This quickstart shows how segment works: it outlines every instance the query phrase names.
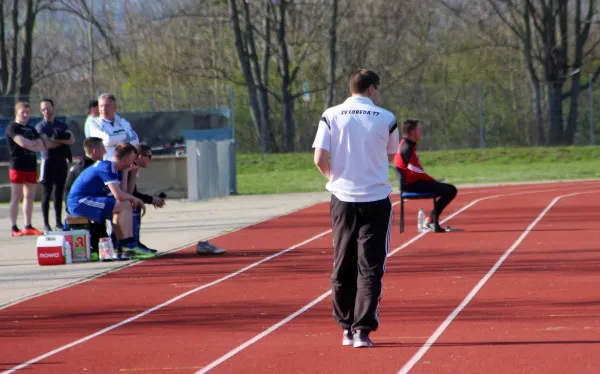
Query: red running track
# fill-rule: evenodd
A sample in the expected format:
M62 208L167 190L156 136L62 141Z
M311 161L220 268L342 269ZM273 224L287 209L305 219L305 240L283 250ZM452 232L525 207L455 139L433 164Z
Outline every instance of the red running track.
M447 214L480 197L501 194L525 194L482 201L457 216L452 222L468 231L443 235L426 235L389 259L381 311L382 329L372 335L381 348L372 350L354 350L340 347L339 331L333 323L328 298L300 316L216 367L214 371L229 372L332 372L347 371L366 363L373 372L396 372L516 238L554 195L566 190L585 190L600 185L594 182L587 183L504 187L491 189L471 189L462 191ZM328 278L331 265L331 236L327 234L291 251L214 285L187 296L136 320L57 353L26 368L38 372L111 372L124 371L147 372L195 372L296 311L329 289ZM215 243L230 250L229 256L214 258L195 257L192 247L88 282L32 299L0 311L0 369L7 369L134 316L183 293L225 276L329 229L326 203L216 238ZM399 246L414 235L409 232L401 236L394 230L392 248ZM414 227L415 204L409 201L407 208L408 227ZM352 368L348 368L348 359L352 359Z

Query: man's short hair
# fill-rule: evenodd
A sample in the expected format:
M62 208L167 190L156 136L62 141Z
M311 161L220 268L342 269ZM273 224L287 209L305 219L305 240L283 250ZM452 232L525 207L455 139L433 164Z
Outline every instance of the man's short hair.
M405 137L409 136L411 132L415 130L418 126L420 123L418 119L408 119L402 122L402 135Z
M375 86L373 87L378 88L380 84L380 79L378 75L374 72L370 70L365 69L361 69L353 74L350 80L350 92L353 94L361 94L367 91L370 86Z
M44 98L40 101L40 105L41 104L45 102L47 102L51 104L53 108L54 106L53 100L52 100L49 98Z
M146 144L137 144L136 146L138 153L138 154L147 153L152 151L150 146Z
M115 148L114 154L117 159L120 160L132 153L136 154L137 156L138 152L135 146L130 143L119 143Z
M88 104L88 113L92 108L97 107L98 107L98 100L91 100Z
M115 104L116 104L116 98L113 94L107 93L102 93L98 98L98 102L103 99L107 99L111 101Z
M24 101L20 101L15 104L15 116L17 115L19 110L26 108L30 108L30 107L29 103Z
M103 141L101 138L95 137L89 137L84 140L83 145L84 151L86 155L91 154L94 149L98 149L102 144L103 146Z

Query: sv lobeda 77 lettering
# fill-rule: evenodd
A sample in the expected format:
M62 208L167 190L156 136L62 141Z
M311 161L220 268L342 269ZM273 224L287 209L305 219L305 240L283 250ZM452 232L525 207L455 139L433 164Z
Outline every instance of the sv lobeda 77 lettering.
M377 116L381 113L380 112L364 110L348 110L340 112L343 115L351 114L370 115Z

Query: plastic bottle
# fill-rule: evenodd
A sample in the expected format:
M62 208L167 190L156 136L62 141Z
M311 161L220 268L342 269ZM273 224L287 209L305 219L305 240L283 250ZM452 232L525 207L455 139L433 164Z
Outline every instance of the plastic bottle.
M420 208L418 215L418 228L417 226L418 232L423 232L425 231L424 227L425 219L425 214L423 208Z
M113 260L113 256L112 243L110 239L111 238L106 237L104 238L100 238L98 247L99 251L99 255L100 261L111 261Z
M65 242L64 245L63 250L65 258L65 263L68 264L72 264L72 249L70 244L68 243L70 242Z

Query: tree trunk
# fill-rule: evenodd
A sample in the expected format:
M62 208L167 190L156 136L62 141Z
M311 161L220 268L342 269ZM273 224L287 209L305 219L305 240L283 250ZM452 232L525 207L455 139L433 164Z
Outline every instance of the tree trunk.
M291 92L290 62L286 39L286 1L282 0L278 2L279 16L279 22L277 36L279 51L279 70L281 82L281 88L284 116L284 148L286 152L293 152L294 148L294 141L295 135L293 117L293 104L294 98Z
M32 61L33 55L32 51L33 47L33 34L35 26L36 16L37 16L35 7L34 0L26 0L24 32L23 55L21 59L19 93L19 99L25 101L29 101L29 95L33 86L32 69Z
M239 21L239 14L236 2L236 0L229 0L230 14L235 40L235 45L239 63L243 74L246 85L250 110L255 126L256 134L260 136L260 122L261 114L260 107L257 95L257 88L252 75L250 62L248 57L248 53L245 47Z
M565 143L563 127L562 93L563 81L556 81L554 82L549 82L547 90L548 104L548 117L550 126L549 133L549 144L554 146L557 145L561 145Z
M336 55L336 51L337 37L336 33L337 29L338 1L338 0L332 0L331 15L331 19L329 33L329 74L328 85L327 98L325 106L326 109L333 105L335 86Z

